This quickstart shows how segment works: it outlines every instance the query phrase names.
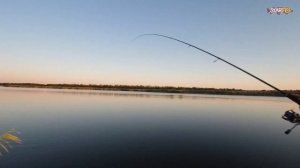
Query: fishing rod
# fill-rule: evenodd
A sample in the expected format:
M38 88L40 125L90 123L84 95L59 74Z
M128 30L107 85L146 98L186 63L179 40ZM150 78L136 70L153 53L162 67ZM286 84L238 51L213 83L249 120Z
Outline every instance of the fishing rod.
M258 77L239 67L229 62L224 59L213 54L207 51L189 43L183 41L169 36L158 34L141 34L143 35L139 35L137 38L145 36L158 36L172 40L179 42L194 48L203 52L213 57L218 58L216 59L222 61L231 66L238 69L239 70L256 79L274 89L291 100L296 103L300 106L300 97L292 94L290 94L274 86Z

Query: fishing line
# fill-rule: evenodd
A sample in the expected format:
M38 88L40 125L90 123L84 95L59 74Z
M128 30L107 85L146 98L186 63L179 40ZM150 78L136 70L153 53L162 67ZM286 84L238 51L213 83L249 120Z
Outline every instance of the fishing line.
M287 93L274 86L258 77L243 69L235 65L220 57L213 54L212 53L200 48L196 46L186 42L169 36L158 34L142 34L138 36L133 40L135 40L144 36L157 36L165 38L179 42L184 44L190 47L192 47L205 53L213 57L217 58L216 62L217 61L219 60L239 70L256 79L274 89L291 100L299 105L299 109L300 107L300 97L292 94Z

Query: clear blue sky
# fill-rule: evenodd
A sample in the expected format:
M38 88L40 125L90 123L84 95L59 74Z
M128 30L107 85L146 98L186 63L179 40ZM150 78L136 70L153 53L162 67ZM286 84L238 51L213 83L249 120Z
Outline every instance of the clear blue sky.
M214 59L191 48L178 43L157 37L144 37L133 41L137 35L145 33L158 33L172 36L194 44L238 65L279 87L285 89L300 89L299 67L300 61L300 0L228 0L224 1L218 0L196 0L192 1L178 0L54 0L2 0L0 7L0 82L72 83L95 84L165 85L228 88L257 89L270 89L264 85L220 61L213 63ZM288 15L267 14L266 7L289 6L295 11Z

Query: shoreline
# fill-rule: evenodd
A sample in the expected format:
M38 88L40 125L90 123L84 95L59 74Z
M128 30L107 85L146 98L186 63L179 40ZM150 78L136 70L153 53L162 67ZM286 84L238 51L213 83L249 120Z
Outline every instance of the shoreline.
M226 95L249 96L262 96L281 97L285 97L274 90L252 90L232 89L224 88L220 89L214 88L209 88L187 87L183 87L161 86L154 86L132 85L93 85L71 84L48 84L26 83L0 83L0 86L7 87L24 88L59 89L87 90L92 90L115 91L125 91L138 92L161 93L166 93L189 94L197 94L220 95ZM300 90L283 90L289 93L293 93L300 94Z

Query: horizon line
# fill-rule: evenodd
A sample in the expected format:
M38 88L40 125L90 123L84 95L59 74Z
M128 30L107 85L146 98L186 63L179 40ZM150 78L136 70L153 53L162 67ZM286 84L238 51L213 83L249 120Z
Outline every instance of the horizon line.
M224 88L206 87L199 87L193 86L189 87L185 86L180 86L162 85L141 85L119 84L92 84L66 83L40 83L22 82L0 82L0 85L10 84L23 85L45 85L43 86L50 85L68 85L87 86L117 86L136 87L138 86L143 87L154 87L165 88L169 87L174 88L184 88L207 89L214 89L218 90L225 89L231 90L250 91L272 91L276 89L249 89L231 88ZM284 89L282 90L289 91L300 91L299 89Z

